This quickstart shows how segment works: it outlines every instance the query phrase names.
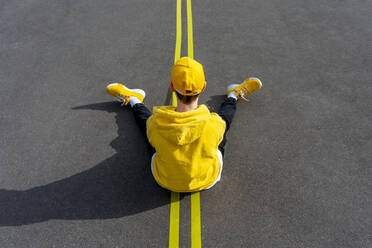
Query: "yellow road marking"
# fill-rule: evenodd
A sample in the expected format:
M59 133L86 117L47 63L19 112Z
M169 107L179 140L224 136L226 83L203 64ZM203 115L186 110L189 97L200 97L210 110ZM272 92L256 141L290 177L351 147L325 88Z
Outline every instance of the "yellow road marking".
M175 93L173 91L172 96L172 106L177 107L177 98Z
M182 5L182 1L181 0L177 0L177 7L176 26L176 44L175 49L174 64L180 58L181 54L181 50L182 32L182 13L181 9ZM177 105L177 100L176 95L173 91L172 96L172 101L171 105L176 107Z
M188 57L193 58L194 58L193 45L193 30L192 19L192 15L191 0L187 0L187 18L188 36Z
M191 247L194 248L200 248L201 246L201 231L200 210L200 192L195 192L191 194Z
M194 248L200 248L201 246L201 229L200 206L200 192L193 192L195 193L191 193L191 247ZM193 34L192 13L191 0L187 0L187 13L188 47L188 57L193 58L194 58L193 39Z
M201 234L200 201L200 192L191 193L191 248L201 248ZM171 192L171 205L170 214L169 237L169 247L179 248L179 237L180 201L180 194L176 192ZM176 41L174 63L180 58L181 54L182 26L182 19L181 12L182 0L177 0L177 8ZM188 57L194 58L193 41L193 32L192 15L191 0L187 0L187 10L188 44ZM177 107L177 99L175 94L173 91L172 96L172 101L171 105Z
M181 52L182 31L182 14L181 10L182 4L181 0L177 0L177 7L176 32L176 43L175 50L174 63L180 58Z
M171 192L171 202L170 213L169 236L169 248L179 248L179 230L180 208L180 200L179 202L180 197L179 193L175 192ZM182 28L182 23L181 8L182 4L181 0L177 0L176 29L176 43L175 48L174 63L180 58L181 52ZM172 106L177 106L177 102L175 93L173 91L172 96Z
M179 193L173 192L171 192L171 202L170 217L169 236L169 247L174 248L178 248L179 246L179 226L180 200L179 202L180 197Z

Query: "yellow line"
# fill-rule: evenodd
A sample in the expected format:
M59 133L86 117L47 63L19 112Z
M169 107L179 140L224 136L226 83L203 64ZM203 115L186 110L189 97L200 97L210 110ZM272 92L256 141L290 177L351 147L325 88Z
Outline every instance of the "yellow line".
M193 46L193 30L192 19L192 15L191 0L187 0L187 17L188 35L188 57L192 58L194 57Z
M172 106L177 107L177 98L175 93L173 91L172 96Z
M180 200L179 202L180 197L179 193L175 192L171 192L171 202L170 213L169 236L169 248L179 248L179 230L180 208ZM174 63L180 58L181 52L182 29L182 23L181 8L182 4L181 0L177 0L177 5L176 38L176 42L174 59ZM172 94L172 106L177 106L177 102L176 97L174 91Z
M176 43L175 50L174 63L180 58L181 52L182 31L182 14L181 10L182 4L181 0L177 0L177 16L176 23Z
M194 248L199 248L201 247L201 243L200 208L200 192L193 192L195 193L191 193L191 247ZM187 39L188 51L188 55L190 58L194 58L194 43L192 29L193 31L192 20L192 15L191 0L187 0Z
M191 248L201 248L201 229L200 206L200 192L195 192L191 194ZM170 215L169 238L169 247L179 247L179 231L180 197L179 193L171 192L171 206ZM174 63L180 58L181 54L182 26L182 22L181 9L182 4L181 0L177 0L177 20L176 43L174 61ZM187 0L187 9L188 43L188 57L194 58L193 41L193 32L192 15L191 0ZM172 96L172 106L177 106L177 99L175 94L173 91Z
M169 236L169 247L172 248L178 248L179 246L179 217L180 213L179 209L180 209L179 193L173 192L171 192L171 202L170 217Z
M181 54L181 50L182 32L182 13L181 9L182 5L182 1L181 0L177 0L177 8L176 27L176 43L175 50L174 63L176 63L176 61L180 59ZM177 100L176 95L173 91L172 96L172 100L171 105L176 107L177 105Z
M195 192L191 194L191 247L194 248L200 248L201 246L201 229L200 206L200 192ZM188 38L188 57L193 58L194 58L193 41L193 34L192 13L191 0L187 0L187 16Z
M194 248L200 248L201 246L201 231L200 210L200 192L195 192L191 194L191 247Z

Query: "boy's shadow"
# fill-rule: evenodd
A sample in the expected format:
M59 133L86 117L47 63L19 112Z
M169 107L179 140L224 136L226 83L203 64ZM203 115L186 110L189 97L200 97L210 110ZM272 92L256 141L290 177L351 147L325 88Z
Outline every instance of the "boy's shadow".
M207 100L205 104L211 112L215 112L216 113L218 112L220 108L222 103L223 103L226 98L226 95L224 94L222 95L218 95L210 96L208 100Z
M0 189L0 226L16 226L46 221L52 219L65 219L69 220L90 219L102 219L117 218L145 211L169 204L170 200L168 191L161 188L157 185L152 176L145 141L136 124L130 109L121 107L118 103L110 102L105 102L72 108L75 110L86 109L99 110L116 113L116 120L118 127L118 137L109 144L118 152L114 155L103 161L90 169L72 176L46 185L33 188L23 191Z

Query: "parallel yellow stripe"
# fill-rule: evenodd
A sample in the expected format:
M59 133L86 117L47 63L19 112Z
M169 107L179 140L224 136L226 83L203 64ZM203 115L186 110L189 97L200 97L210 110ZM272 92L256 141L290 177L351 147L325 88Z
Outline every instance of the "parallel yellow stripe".
M179 248L179 230L180 208L180 197L179 193L175 192L171 192L171 202L170 213L169 236L169 248ZM182 4L181 0L177 0L176 35L176 42L174 59L174 63L180 58L181 52L182 28L182 23L181 8ZM177 106L177 102L175 93L173 91L172 96L172 101L171 106Z
M179 202L180 197L179 193L173 192L171 192L171 204L170 215L169 236L169 247L172 248L178 248L179 246L179 232L180 204L180 200Z
M188 36L188 57L193 58L194 58L193 43L193 30L192 19L192 15L191 0L187 0L187 18Z
M180 58L181 52L182 31L182 14L181 10L182 4L181 0L177 0L177 7L176 32L176 44L175 49L174 64Z
M201 232L200 209L200 192L196 192L191 194L191 248L201 248ZM169 238L169 247L179 247L179 228L180 198L180 194L175 192L171 192L171 206L170 215ZM176 45L175 50L174 63L180 58L181 54L182 26L181 8L182 4L181 0L177 0L177 22ZM188 56L192 58L194 57L193 42L193 32L192 17L191 0L187 0L187 15L188 37ZM172 96L172 106L177 106L177 99L175 94L173 91Z
M200 248L201 246L201 229L200 206L200 192L195 192L191 194L191 247L194 248ZM188 57L193 58L194 58L193 41L193 34L192 13L191 0L187 0L187 16L188 38Z
M182 1L181 0L177 0L177 12L176 23L177 27L176 34L176 45L175 49L174 64L180 58L181 54L181 50L182 32L182 13L181 9L182 5ZM177 100L176 95L173 91L172 96L172 101L171 105L176 107L177 105Z
M171 105L175 107L177 107L177 98L175 93L173 91L172 96L172 104Z
M200 210L200 192L195 192L191 194L191 247L194 248L201 248L201 231Z

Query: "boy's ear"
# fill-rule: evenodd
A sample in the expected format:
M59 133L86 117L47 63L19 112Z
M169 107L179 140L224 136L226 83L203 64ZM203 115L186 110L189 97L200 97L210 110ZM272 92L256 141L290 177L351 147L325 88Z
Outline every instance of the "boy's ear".
M175 91L173 87L172 81L170 81L170 87L173 93L174 90Z

